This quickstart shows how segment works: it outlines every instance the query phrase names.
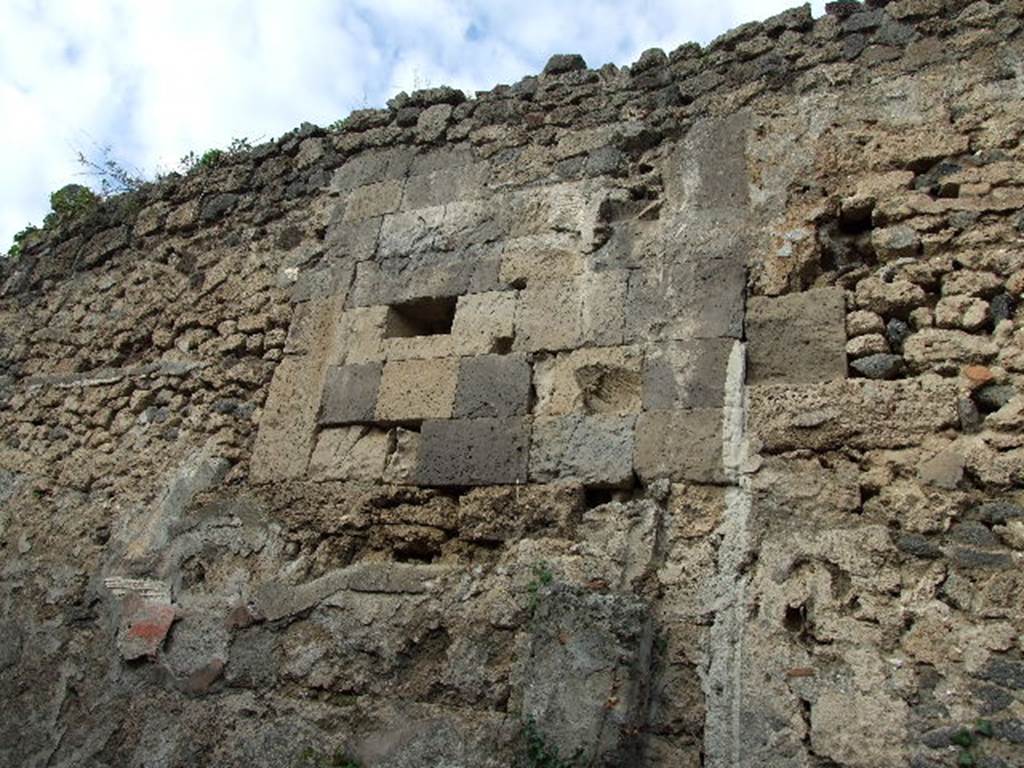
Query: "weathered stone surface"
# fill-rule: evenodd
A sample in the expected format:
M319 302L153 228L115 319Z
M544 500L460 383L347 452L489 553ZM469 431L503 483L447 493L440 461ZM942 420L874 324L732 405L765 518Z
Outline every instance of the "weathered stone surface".
M511 350L515 333L515 322L518 292L506 291L459 296L452 328L453 350L455 354L464 356L506 352Z
M751 387L749 391L750 412L748 429L762 441L763 450L773 452L805 448L824 449L851 446L870 448L890 448L912 445L924 436L958 424L956 384L933 378L890 382L853 380L801 386L765 385Z
M640 412L642 385L641 375L643 356L638 347L609 347L605 348L585 348L534 359L534 387L537 398L535 413L542 416L566 415L574 412L624 415Z
M747 379L750 384L783 383L801 384L845 378L846 374L845 343L846 310L843 292L835 289L822 289L776 298L750 298L746 322L748 362Z
M320 393L321 366L313 356L282 359L275 372L260 422L260 427L253 450L251 475L254 482L270 482L298 477L305 472L312 444Z
M675 408L720 407L724 404L725 382L729 359L735 342L730 339L707 339L688 342L675 342L650 346L644 356L643 379L643 406L645 410L667 410Z
M356 423L373 421L376 407L378 390L380 385L382 366L378 363L332 367L327 370L318 421L321 425Z
M360 426L321 430L310 460L309 473L312 480L346 480L366 482L379 482L384 473L391 438L386 431Z
M724 478L722 454L722 427L723 413L721 408L694 408L681 410L643 412L637 419L634 464L637 475L646 482L659 478L667 478L673 481L688 481L704 483L722 482Z
M447 418L452 415L458 379L459 363L458 359L437 359L433 360L413 360L389 362L384 365L381 376L375 416L378 421L392 422L415 421L425 419Z
M581 516L585 500L582 486L568 483L560 483L552 485L531 485L511 487L495 487L474 489L461 496L459 502L459 533L470 540L491 542L512 540L532 530L551 529L567 533Z
M454 412L455 418L500 418L526 415L529 411L531 395L531 367L521 355L483 355L483 356L463 358L460 365Z
M575 415L534 419L529 462L531 480L538 482L569 480L596 487L619 487L631 485L633 479L634 417L601 414Z
M483 485L500 485L526 482L529 448L529 425L523 418L496 419L484 418L480 419L456 419L444 421L427 421L423 423L416 480L423 485L454 486Z

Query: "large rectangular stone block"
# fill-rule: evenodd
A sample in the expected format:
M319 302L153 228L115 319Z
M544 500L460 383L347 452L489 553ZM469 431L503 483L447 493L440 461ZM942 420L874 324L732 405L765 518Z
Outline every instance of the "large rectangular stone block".
M537 395L536 414L543 416L565 415L576 412L624 415L638 413L641 409L641 372L644 356L640 348L636 346L621 347L589 347L537 358L534 365L534 385Z
M619 345L623 343L625 330L625 320L628 274L626 270L609 270L597 272L586 272L577 279L580 290L581 305L580 333L583 343L601 346Z
M500 255L500 246L482 246L466 252L459 251L448 253L437 251L418 253L405 257L385 259L381 261L364 261L358 264L348 302L352 306L388 305L426 297L448 297L497 290Z
M339 480L344 481L379 482L385 470L390 440L388 431L359 426L323 430L319 436L310 461L309 470L310 478L317 481Z
M529 411L531 392L531 367L521 355L486 355L463 358L461 362L454 414L456 418L496 418L526 415Z
M452 329L453 345L456 354L466 356L508 351L512 346L515 333L515 313L519 294L514 291L492 291L459 296Z
M709 483L720 483L724 481L722 428L723 408L694 408L685 410L649 411L641 414L637 421L634 463L637 474L645 481L666 477L673 481L687 481Z
M762 445L762 451L771 453L805 449L820 451L853 448L857 449L900 448L918 444L926 436L960 426L957 404L959 395L955 379L928 378L894 381L875 381L855 379L798 385L757 385L748 388L749 407L748 430Z
M373 421L375 414L377 396L381 378L382 366L379 362L365 364L330 367L327 371L318 420L321 425L347 424Z
M731 339L698 339L691 341L661 343L648 347L645 355L643 374L643 406L645 410L669 410L677 408L710 407L722 407L724 400L725 382L729 359L733 347L737 342Z
M450 358L444 359L389 361L383 366L375 415L379 421L401 422L448 418L452 415L457 384L459 360Z
M384 335L388 311L387 307L377 306L375 307L358 307L346 310L337 318L335 331L327 355L327 361L329 365L360 364L383 361L385 357L384 342Z
M406 210L410 210L443 205L455 201L481 197L490 172L490 165L484 161L471 164L443 168L427 173L410 176L407 181L402 206Z
M581 338L581 322L580 289L575 279L529 286L521 292L516 314L516 329L514 349L528 352L570 349L579 346Z
M778 297L754 297L749 300L746 317L746 333L748 340L747 381L752 384L783 383L801 384L846 378L845 292L839 288L822 288Z
M686 340L710 338L742 338L746 273L742 253L735 258L706 258L695 255L682 254L671 258L664 268L652 267L631 272L626 303L625 333L626 341Z
M547 482L569 480L596 487L625 487L633 483L634 417L628 416L571 414L566 416L535 419L530 449L530 478L536 482Z
M460 419L423 422L416 480L419 485L450 486L499 485L526 482L529 445L529 427L526 419L516 417L504 419Z
M285 357L278 365L274 373L260 421L251 462L251 477L254 483L262 483L297 478L305 473L314 437L317 408L319 404L322 372L320 360L310 356Z
M391 179L370 184L356 188L349 194L342 220L346 224L355 221L377 217L397 211L401 202L405 183L399 179Z

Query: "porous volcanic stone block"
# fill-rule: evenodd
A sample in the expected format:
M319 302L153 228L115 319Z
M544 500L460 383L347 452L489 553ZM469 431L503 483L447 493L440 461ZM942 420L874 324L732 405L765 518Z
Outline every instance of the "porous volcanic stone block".
M635 418L602 414L594 415L571 414L573 415L535 419L530 454L530 474L532 481L547 482L558 480L574 480L590 486L605 487L623 487L631 484L633 479L633 430Z
M349 196L343 218L343 222L347 223L358 220L376 217L395 212L401 203L404 184L402 180L392 179L371 184L355 189Z
M634 463L637 474L645 481L663 477L675 481L687 481L707 483L721 482L725 479L722 456L722 430L723 410L719 408L695 408L685 410L647 411L637 419Z
M390 440L387 431L359 426L324 430L320 434L310 461L309 474L312 480L329 480L378 482L384 473Z
M283 358L275 371L260 421L251 464L252 482L263 483L299 477L305 472L311 450L320 395L322 370L320 361L310 356L299 356Z
M676 408L709 407L719 407L723 405L726 374L731 351L736 342L731 339L701 339L687 342L670 342L649 347L644 358L643 379L643 405L645 410L667 410Z
M531 390L531 367L522 356L485 355L485 356L463 358L461 362L454 414L456 418L484 418L518 416L528 414Z
M643 354L638 346L583 348L536 359L534 367L534 383L538 400L535 411L538 415L549 416L564 415L576 412L624 415L640 412L641 406L641 373Z
M603 346L622 344L624 339L626 302L628 278L626 270L609 270L598 272L589 272L582 275L577 281L580 287L581 299L581 310L580 329L581 339L584 343Z
M414 299L433 297L447 297L495 290L498 286L498 273L501 249L497 246L482 246L465 252L459 251L448 253L437 251L423 252L404 257L385 259L379 262L365 261L358 264L349 298L351 306L392 305Z
M727 259L680 256L663 269L633 270L630 276L626 302L625 341L686 340L709 338L738 338L742 337L746 270L741 257Z
M431 359L421 360L392 361L385 364L382 373L375 416L378 420L398 422L431 419L449 418L452 414L458 375L458 359Z
M459 296L452 328L453 346L456 355L482 355L494 352L508 351L511 347L515 332L514 325L518 293L513 291L493 291Z
M377 396L381 378L382 366L379 362L366 364L341 366L328 368L318 420L320 424L325 425L367 422L374 419Z
M581 312L579 287L575 279L530 286L521 292L516 314L516 334L514 348L522 351L558 350L575 348L579 345L581 329Z
M361 364L384 361L384 333L388 311L388 307L379 306L375 307L358 307L344 311L338 320L330 348L327 352L327 362L332 365L353 364Z
M496 485L526 482L529 439L529 428L526 419L515 417L506 419L466 419L426 421L422 427L416 482L421 485L452 486Z
M823 288L774 298L756 297L749 299L746 320L748 343L748 358L747 383L809 383L846 378L845 295L839 288Z

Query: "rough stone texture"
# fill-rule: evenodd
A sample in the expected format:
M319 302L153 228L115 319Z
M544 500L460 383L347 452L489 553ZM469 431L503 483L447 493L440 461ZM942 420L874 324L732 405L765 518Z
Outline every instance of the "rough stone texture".
M387 362L383 368L376 407L376 418L381 421L409 421L450 417L453 411L458 377L459 365L457 359L440 359L436 360L414 360Z
M589 486L604 487L629 486L633 479L633 430L635 418L612 415L597 414L560 416L535 419L533 426L529 466L531 479L536 482L549 482L562 479L579 482Z
M519 356L488 355L462 359L460 366L454 413L455 418L498 418L526 415L529 411L531 395L531 368L525 359Z
M528 446L529 442L528 426L522 418L497 419L493 418L424 421L416 475L417 481L424 485L457 486L511 484L525 482L527 478Z
M373 421L381 375L381 365L372 363L328 368L318 421L326 425Z
M642 480L649 481L659 478L667 478L674 481L719 482L724 479L722 461L722 408L694 408L685 410L649 411L640 415L637 421L637 435L634 462L636 471Z
M707 45L645 52L634 65L590 70L576 56L555 60L545 73L468 98L448 87L397 95L384 109L362 110L328 130L309 125L216 164L109 201L84 218L58 217L21 241L21 256L0 261L0 758L2 766L466 766L577 765L846 768L953 765L959 730L991 719L993 735L978 739L978 765L1018 765L1024 709L1020 636L1024 633L1024 339L1016 306L1024 292L1024 154L1020 146L1022 11L1019 1L874 0L834 5L821 20L806 6L727 32ZM318 423L322 404L357 416L358 424ZM368 373L360 388L338 387L346 370Z
M842 291L834 289L819 289L777 298L754 298L749 301L746 322L748 345L748 380L752 383L780 383L801 384L845 378L846 374L845 298Z

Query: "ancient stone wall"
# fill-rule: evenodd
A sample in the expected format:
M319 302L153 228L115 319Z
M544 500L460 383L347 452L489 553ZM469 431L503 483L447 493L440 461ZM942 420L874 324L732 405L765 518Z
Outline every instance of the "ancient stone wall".
M646 52L632 67L589 70L578 56L553 56L543 74L469 98L446 87L395 97L387 109L356 112L335 132L306 125L276 141L117 199L30 237L0 276L0 764L16 766L659 766L861 768L1023 764L1024 717L1024 343L1016 306L1024 292L1023 3L950 0L836 2L816 21L806 6L729 32L708 46Z

